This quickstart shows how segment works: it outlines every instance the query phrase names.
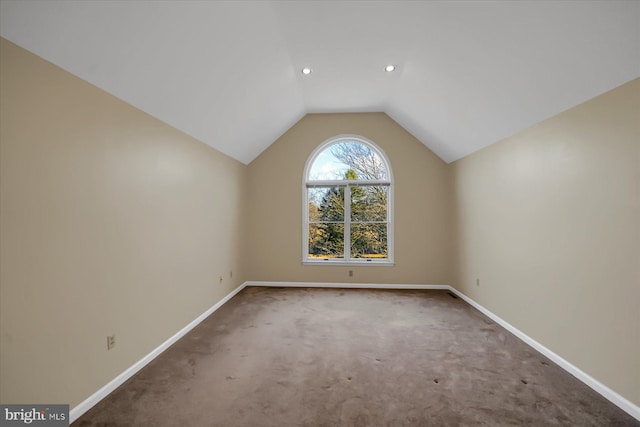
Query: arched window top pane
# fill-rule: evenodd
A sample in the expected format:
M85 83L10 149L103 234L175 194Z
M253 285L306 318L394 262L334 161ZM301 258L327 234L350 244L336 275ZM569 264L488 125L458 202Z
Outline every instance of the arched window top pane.
M365 142L350 138L344 138L331 143L318 152L314 158L307 177L307 181L346 180L388 180L390 175L385 161L378 151L373 147Z

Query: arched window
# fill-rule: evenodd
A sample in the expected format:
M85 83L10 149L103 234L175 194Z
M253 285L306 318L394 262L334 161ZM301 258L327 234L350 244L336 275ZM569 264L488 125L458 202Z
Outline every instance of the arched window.
M382 150L372 142L360 136L343 135L328 140L315 149L307 161L304 172L303 195L303 263L308 264L338 264L387 265L393 264L393 187L392 174L389 162Z

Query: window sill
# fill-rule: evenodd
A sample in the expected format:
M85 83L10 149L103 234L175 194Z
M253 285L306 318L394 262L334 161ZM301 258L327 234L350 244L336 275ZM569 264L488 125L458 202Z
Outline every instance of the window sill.
M303 265L323 266L367 266L390 267L396 264L391 260L385 260L383 261L377 260L363 261L365 260L351 261L337 260L327 259L323 259L313 260L305 259L303 261Z

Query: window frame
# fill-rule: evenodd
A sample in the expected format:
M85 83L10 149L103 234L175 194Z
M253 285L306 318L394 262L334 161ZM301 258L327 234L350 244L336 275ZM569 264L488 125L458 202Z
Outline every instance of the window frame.
M302 261L303 265L358 266L395 266L394 255L394 183L393 174L389 160L384 151L372 141L364 137L357 135L342 134L332 137L317 146L309 156L304 167L302 183ZM388 187L387 194L387 258L383 259L361 258L351 258L351 235L350 230L352 225L350 196L351 188L355 186L366 186L369 185L382 185ZM312 258L308 257L309 247L309 220L308 189L314 187L344 187L344 238L344 258ZM332 145L347 141L353 141L364 145L376 153L383 162L387 172L387 180L308 180L309 173L317 157Z

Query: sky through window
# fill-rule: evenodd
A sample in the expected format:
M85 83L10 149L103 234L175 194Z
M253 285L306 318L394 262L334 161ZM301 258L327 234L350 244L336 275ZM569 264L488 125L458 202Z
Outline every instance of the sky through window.
M309 181L318 180L340 180L345 179L346 173L351 167L334 155L331 145L317 155L310 169L308 177ZM366 150L366 154L371 157L372 162L378 167L382 175L377 178L386 178L386 168L383 161L376 152L363 144L355 141L348 141L341 143L353 147L359 147Z

